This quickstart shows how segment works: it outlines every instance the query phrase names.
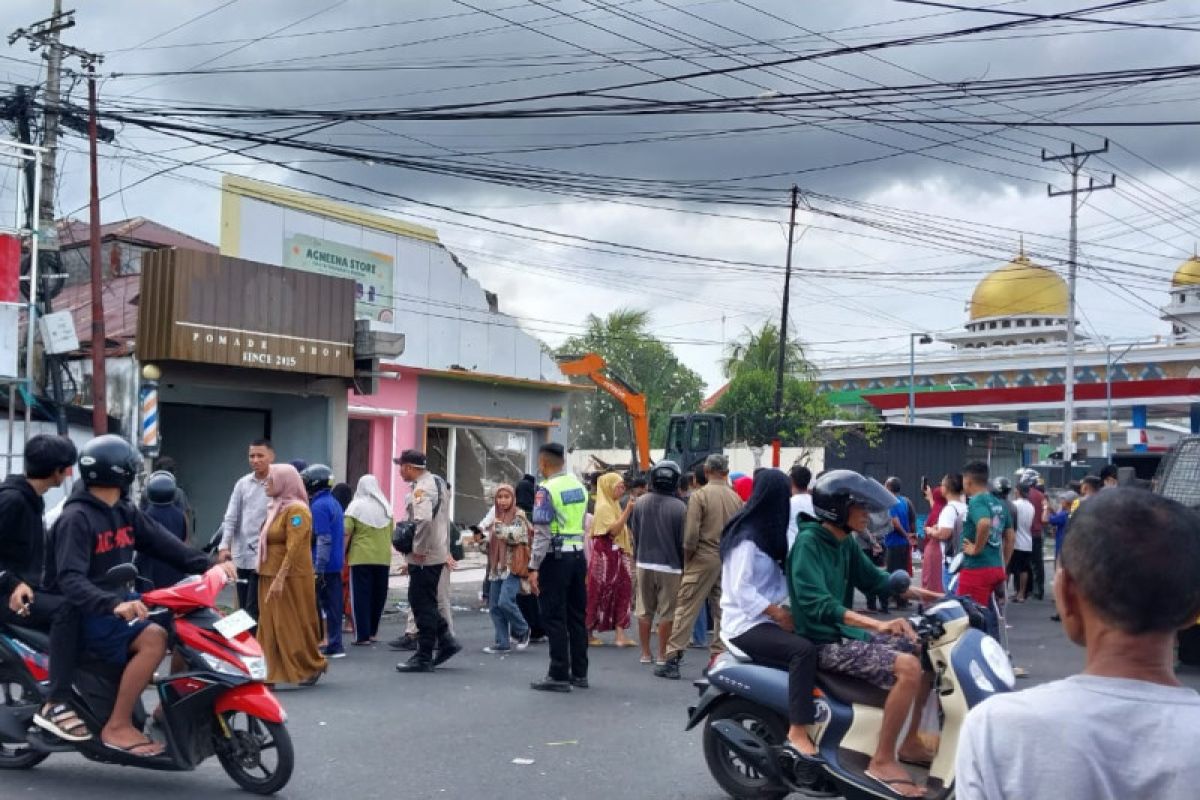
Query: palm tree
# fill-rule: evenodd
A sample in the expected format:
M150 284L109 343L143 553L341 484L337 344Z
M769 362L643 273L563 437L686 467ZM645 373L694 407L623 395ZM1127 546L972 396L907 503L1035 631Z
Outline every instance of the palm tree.
M585 320L586 330L582 337L586 340L600 341L625 340L644 338L647 334L647 327L650 321L650 311L628 308L621 308L611 312L602 318L590 313Z
M727 346L722 366L726 378L733 379L740 371L747 370L755 371L760 370L774 372L778 367L780 338L778 325L772 322L765 322L757 331L748 327L744 329L742 336ZM814 369L805 356L802 343L797 339L787 341L784 368L786 374L803 378L811 377Z

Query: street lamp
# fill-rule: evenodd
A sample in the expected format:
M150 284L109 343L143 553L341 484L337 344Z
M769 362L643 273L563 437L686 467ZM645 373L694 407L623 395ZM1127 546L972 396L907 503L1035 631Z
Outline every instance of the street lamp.
M1147 345L1159 343L1161 337L1155 336L1149 339L1135 340L1127 343L1119 342L1111 342L1105 345L1106 361L1105 381L1106 385L1106 411L1107 461L1110 465L1113 461L1113 438L1112 379L1111 372L1132 348L1139 345ZM1116 358L1112 358L1113 347L1125 347Z
M915 419L915 347L918 342L923 345L932 343L934 339L927 333L910 333L910 355L908 416L908 423L912 424Z

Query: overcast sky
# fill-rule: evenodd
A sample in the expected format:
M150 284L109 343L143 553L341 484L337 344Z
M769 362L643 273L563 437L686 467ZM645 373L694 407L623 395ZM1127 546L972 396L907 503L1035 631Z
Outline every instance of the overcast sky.
M791 323L817 361L850 355L907 353L908 332L957 330L975 282L1014 255L1022 232L1035 260L1065 273L1068 200L1047 197L1046 184L1068 185L1062 166L1041 161L1041 152L1111 143L1110 152L1089 162L1086 173L1102 181L1117 172L1118 189L1094 194L1081 213L1080 309L1087 334L1124 338L1168 331L1157 317L1173 271L1196 247L1200 141L1192 127L1020 129L955 125L944 120L1142 121L1196 118L1197 79L988 101L972 90L900 111L877 107L845 110L876 121L813 120L747 103L727 113L519 120L345 122L305 136L307 141L465 167L474 177L456 177L268 146L233 155L129 125L119 126L116 147L101 150L105 221L143 214L215 243L218 235L221 169L378 207L435 227L468 268L529 331L553 346L578 329L584 316L626 306L651 308L654 330L716 389L722 343L779 314L789 187L873 207L865 211L833 200L811 199L817 209L868 218L875 226L801 209ZM1008 21L1017 18L878 0L825 3L764 0L444 0L432 3L335 0L111 0L75 3L77 24L63 41L106 54L100 91L104 108L173 110L201 104L253 108L378 110L467 103L601 88ZM1191 65L1200 44L1200 7L1186 0L1137 4L1090 19L1134 21L1152 28L1060 20L947 40L623 90L623 97L697 101L868 87L1003 79ZM609 256L578 240L557 247L544 234L496 235L497 223L396 200L395 195L550 231L662 251L769 265L774 269ZM721 204L617 196L607 200L578 197L612 178L637 179L652 187L687 183ZM59 211L86 215L84 141L72 134L65 139ZM0 50L0 91L44 80L35 56L22 44ZM479 172L564 175L571 187L565 195L484 182ZM0 33L48 16L51 0L6 0L0 8ZM1064 13L1089 3L1015 1L988 6L1019 13ZM262 133L294 124L284 120L218 122ZM3 211L11 215L13 176L3 175ZM773 200L774 208L727 202L746 196ZM373 188L375 194L327 181L303 171ZM86 101L86 86L69 81L72 102ZM907 123L880 122L888 112ZM200 164L147 175L200 159Z

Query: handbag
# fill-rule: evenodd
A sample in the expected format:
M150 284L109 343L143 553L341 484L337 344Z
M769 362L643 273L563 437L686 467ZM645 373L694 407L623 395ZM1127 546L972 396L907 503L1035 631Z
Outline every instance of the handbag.
M416 525L414 521L406 520L396 524L392 536L392 543L395 550L404 555L410 555L413 551L415 543ZM440 477L435 475L435 482L438 488L438 496L433 506L432 519L436 520L441 506L444 483Z
M510 545L510 570L511 574L523 579L528 577L531 557L531 546L527 543Z

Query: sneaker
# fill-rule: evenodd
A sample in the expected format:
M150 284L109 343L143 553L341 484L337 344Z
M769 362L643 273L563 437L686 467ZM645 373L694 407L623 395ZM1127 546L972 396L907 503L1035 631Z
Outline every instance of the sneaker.
M320 650L322 655L329 659L338 659L346 657L346 653L343 648L332 652L328 647L322 647Z
M543 644L548 641L547 637L543 635L534 637L532 635L529 641L532 644Z
M454 638L449 638L439 647L434 656L432 663L433 666L439 666L447 661L462 650L462 646Z
M681 678L679 657L673 655L663 663L655 668L654 673L657 677L674 680L680 680Z
M417 649L417 638L406 634L389 642L388 645L392 650L413 651Z
M517 638L516 643L516 650L522 651L528 648L531 642L531 633L527 630L525 635Z
M489 654L507 654L512 652L512 647L502 647L494 645L492 646L486 646L483 648L483 652Z
M580 689L588 689L589 687L588 679L585 677L572 677L570 680L570 685L575 688Z
M406 662L402 662L396 665L396 671L403 673L429 673L434 671L434 666L430 659L419 655L415 655Z

